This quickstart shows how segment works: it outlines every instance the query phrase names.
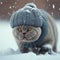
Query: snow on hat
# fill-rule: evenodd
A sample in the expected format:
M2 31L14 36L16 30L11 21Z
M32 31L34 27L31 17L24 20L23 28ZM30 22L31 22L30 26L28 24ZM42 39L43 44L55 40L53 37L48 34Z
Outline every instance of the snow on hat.
M31 26L41 27L44 19L41 14L41 12L36 6L34 3L29 3L27 4L22 8L13 13L10 19L11 23L11 27L14 28L14 27L22 25Z

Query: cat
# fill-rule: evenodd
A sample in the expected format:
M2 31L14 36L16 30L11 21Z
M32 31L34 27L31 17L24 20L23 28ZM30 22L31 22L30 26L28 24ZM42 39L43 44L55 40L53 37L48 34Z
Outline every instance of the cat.
M12 15L13 16L11 20L13 21L12 26L13 26L13 35L15 37L17 44L19 48L21 53L27 53L32 51L33 53L35 53L36 55L39 55L39 54L45 54L46 52L48 52L48 54L52 54L52 51L56 52L57 50L56 48L57 48L57 38L58 38L58 31L57 31L57 27L56 27L55 21L54 21L55 19L47 12L45 10L36 8L35 4L29 3L27 5L24 6L22 10L21 9L16 12L15 14ZM21 17L23 18L23 25L21 21L17 23L17 21L19 21L19 20L17 20L18 18L21 19ZM32 18L33 16L32 14L36 14L34 15L35 16L35 18ZM17 23L16 25L14 25L14 22L16 20L16 22L15 23ZM21 15L19 16L19 13L21 13L22 14L23 13L23 15ZM28 17L30 17L30 20L28 18L26 18L28 16ZM37 20L33 21L33 19L37 19ZM19 23L20 25L17 25ZM35 25L32 24L34 23ZM25 16L24 14L26 14ZM30 15L30 16L28 16L28 15ZM25 17L26 19L24 19ZM36 13L36 12L38 12ZM29 14L27 15L27 14ZM39 14L41 14L39 15ZM22 11L22 12L21 12ZM27 16L26 15L27 15ZM23 17L22 16L23 16ZM31 17L30 16L31 16ZM16 18L17 17L17 18ZM27 20L28 19L28 20ZM31 19L32 19L32 20ZM26 20L26 21L25 20ZM31 21L30 20L31 20ZM28 21L28 22L27 21ZM30 22L29 21L30 21ZM39 25L39 26L38 26Z

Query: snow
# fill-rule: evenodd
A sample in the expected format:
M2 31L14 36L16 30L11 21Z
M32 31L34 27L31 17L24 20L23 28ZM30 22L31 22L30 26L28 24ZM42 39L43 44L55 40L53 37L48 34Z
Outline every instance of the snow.
M53 9L56 7L54 6L56 5L52 4Z
M51 11L52 17L54 15L53 11L52 13Z
M51 6L50 3L49 6Z
M3 3L4 2L0 2L1 6Z
M49 2L49 0L46 1Z
M14 3L17 4L17 2Z
M10 9L13 7L9 6Z
M60 60L60 55L53 55L55 56L51 55L41 55L37 56L32 53L27 53L29 54L23 54L15 55L3 56L0 57L0 60Z
M13 5L12 7L14 8L16 6Z
M20 53L17 51L18 48L14 38L13 39L12 30L10 26L10 23L8 22L4 22L0 21L0 56L2 54L3 55L5 56L1 56L0 57L0 60L55 60L53 59L58 60L60 60L60 54L59 53L52 55L48 55L47 53L44 55L40 55L36 56L35 54L31 52L26 54L20 54L22 53L18 54ZM60 21L57 21L56 24L57 24L58 32L59 36L58 34L58 39L57 50L60 51L60 36L59 38L60 34ZM6 55L4 55L4 54L5 54Z
M60 8L59 9L60 11Z

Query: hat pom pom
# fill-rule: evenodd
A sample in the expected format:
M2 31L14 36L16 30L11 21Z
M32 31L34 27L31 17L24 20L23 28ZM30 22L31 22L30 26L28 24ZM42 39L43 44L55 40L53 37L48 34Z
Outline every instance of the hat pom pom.
M32 8L36 8L37 6L33 3L29 3L24 6L28 6Z

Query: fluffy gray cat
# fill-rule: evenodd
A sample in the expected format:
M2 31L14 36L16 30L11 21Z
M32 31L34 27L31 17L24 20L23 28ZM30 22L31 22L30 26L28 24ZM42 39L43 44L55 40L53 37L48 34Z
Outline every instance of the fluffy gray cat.
M44 53L48 52L48 54L52 54L52 51L56 52L57 51L56 47L57 49L56 45L57 47L57 40L58 34L56 26L54 19L50 14L45 11L41 9L38 9L35 4L31 3L26 4L25 6L14 13L11 18L11 25L13 29L13 34L16 40L17 44L19 48L22 53L27 53L32 51L33 52L38 55L41 54L46 54Z

